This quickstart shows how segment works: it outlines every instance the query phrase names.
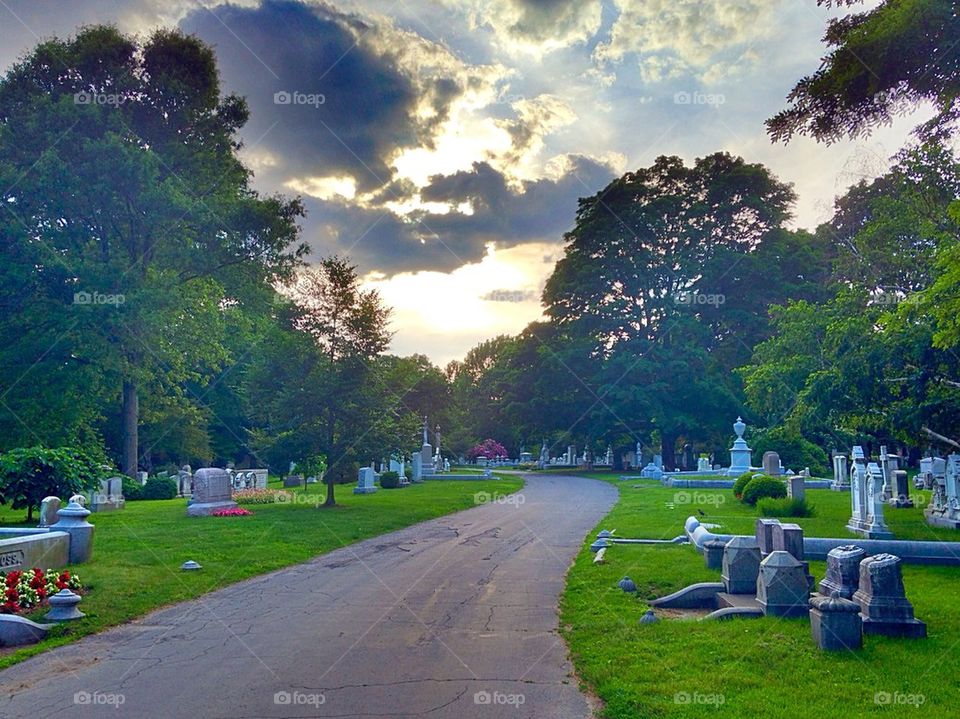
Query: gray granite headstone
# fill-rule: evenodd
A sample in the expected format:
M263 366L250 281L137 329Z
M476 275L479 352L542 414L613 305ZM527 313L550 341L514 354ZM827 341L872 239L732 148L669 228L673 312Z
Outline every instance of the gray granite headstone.
M238 506L232 498L231 474L226 470L217 468L200 468L193 474L193 499L187 508L188 517L207 516L218 510L234 508Z
M726 543L724 541L715 539L704 542L703 549L705 564L708 569L722 569L724 552Z
M787 478L787 497L797 500L805 500L805 476L792 476Z
M891 554L878 554L864 559L860 565L859 587L852 599L859 604L864 633L899 637L926 638L926 625L915 618L912 604L906 599L902 577L901 558Z
M49 496L42 499L40 510L40 522L38 526L42 528L51 526L58 521L58 517L57 512L59 511L61 504L60 498L55 496Z
M359 470L358 477L358 484L353 491L354 494L368 494L376 492L378 488L375 486L376 474L372 467L364 467Z
M860 562L866 557L865 552L861 547L854 545L843 545L830 550L827 556L826 576L819 584L819 591L826 596L831 596L835 593L845 599L851 599L859 586Z
M777 452L772 451L768 451L763 454L762 463L763 473L770 476L779 476L781 473L781 465L780 458Z
M816 596L811 598L809 612L812 636L820 649L829 651L854 650L862 648L862 622L859 612L859 605L855 602L841 597L836 593L832 596Z
M731 539L726 545L724 550L722 568L722 580L728 594L755 594L760 564L760 550L755 539L751 537L738 536Z
M779 523L773 527L773 540L774 550L787 552L802 564L809 588L812 592L815 584L814 578L809 571L809 563L804 560L804 540L803 529L795 523Z
M915 505L910 497L910 491L908 479L908 473L904 470L897 469L892 471L891 490L892 495L889 501L890 505L895 508L911 508Z
M761 556L765 556L774 551L773 528L781 522L777 519L771 518L757 518L755 525L755 538L761 553Z
M809 595L807 578L802 564L787 552L778 550L773 552L763 560L760 566L756 585L757 601L765 615L788 617L805 616L809 610Z

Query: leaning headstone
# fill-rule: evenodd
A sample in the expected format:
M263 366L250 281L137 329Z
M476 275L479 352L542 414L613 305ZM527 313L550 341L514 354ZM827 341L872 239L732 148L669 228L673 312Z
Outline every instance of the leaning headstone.
M358 484L353 491L354 494L370 494L376 492L378 489L375 484L376 474L371 467L364 467L359 470L358 477Z
M816 596L811 598L809 615L812 635L818 647L822 650L834 651L847 650L856 650L862 648L862 635L863 631L862 620L859 613L860 608L858 604L835 593L831 596Z
M763 454L762 463L763 473L770 476L779 476L781 472L781 466L779 454L773 451L768 451Z
M787 478L787 491L788 497L798 501L805 500L805 476L792 476Z
M754 594L761 560L759 547L754 537L737 536L731 539L725 546L722 565L722 580L728 594Z
M888 636L919 638L926 637L926 624L915 618L912 604L906 599L902 576L901 559L893 554L878 554L864 559L860 565L859 587L852 599L859 604L864 633Z
M756 587L757 600L765 615L784 617L805 616L808 612L809 593L807 579L802 564L787 552L778 550L773 552L760 563Z
M908 478L908 473L904 470L897 469L893 471L891 491L892 495L889 501L890 506L897 508L911 508L915 505L910 497L910 492Z
M835 593L845 599L851 599L859 587L860 563L866 557L865 552L861 547L854 545L843 545L830 550L827 556L826 575L819 585L819 592L825 596L831 596Z
M201 468L195 473L193 479L193 501L187 506L187 515L191 517L202 516L208 516L217 510L234 508L238 506L232 498L231 478L230 474L226 469L214 468Z
M41 528L49 527L58 521L57 511L59 511L61 504L60 498L55 496L48 496L42 500L40 508L40 522L38 526Z

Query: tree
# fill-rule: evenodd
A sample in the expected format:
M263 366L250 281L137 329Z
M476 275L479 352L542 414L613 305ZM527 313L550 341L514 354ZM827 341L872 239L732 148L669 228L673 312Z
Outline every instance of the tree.
M0 504L11 504L13 509L28 509L27 522L32 521L34 509L39 507L43 499L48 496L69 497L76 493L94 488L96 482L101 476L100 460L77 448L65 447L51 449L40 447L14 449L0 455Z
M198 40L175 31L157 31L142 45L106 25L84 28L72 41L45 40L0 81L0 188L0 200L7 211L0 220L0 243L20 286L30 292L3 330L30 338L22 346L29 353L15 358L20 367L42 359L51 372L66 370L74 377L82 376L76 365L95 367L98 392L83 402L121 398L122 471L133 476L138 468L140 400L145 391L158 396L180 396L185 382L203 383L228 362L222 344L225 307L246 302L253 287L288 278L306 248L296 244L300 202L260 197L249 187L250 174L238 160L236 133L248 118L245 101L233 95L221 98L213 51ZM81 413L87 420L96 410Z
M944 0L884 0L867 12L852 12L830 20L824 38L829 51L817 72L800 80L788 96L789 107L767 121L768 132L774 141L787 141L796 134L809 135L820 141L833 142L842 138L868 135L874 127L890 123L895 115L904 114L924 102L931 102L936 109L936 116L919 129L923 136L942 136L951 131L960 111L956 102L960 89L960 49L955 41L960 35L960 20L955 3ZM822 7L863 5L862 0L817 0Z
M254 447L271 457L274 464L293 459L302 465L320 456L326 457L326 507L335 505L334 484L356 475L356 460L366 451L381 449L394 433L398 409L384 404L384 367L378 360L389 344L389 311L375 291L362 291L355 266L342 258L331 257L301 272L289 289L292 306L279 309L278 321L263 352L250 371L247 386L252 412L264 426L251 432Z

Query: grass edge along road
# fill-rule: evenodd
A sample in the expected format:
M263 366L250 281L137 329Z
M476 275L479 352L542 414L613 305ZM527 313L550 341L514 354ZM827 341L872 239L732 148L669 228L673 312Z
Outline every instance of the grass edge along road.
M496 480L430 481L394 490L383 490L367 495L352 495L353 484L337 487L338 507L319 508L326 485L310 485L290 502L247 506L254 516L187 518L185 499L129 502L123 511L92 514L88 519L96 525L93 560L68 567L81 578L87 593L79 607L86 618L57 626L43 642L12 650L0 657L0 670L45 651L132 620L165 606L189 600L240 581L303 562L341 547L470 508L522 489L523 479L507 475ZM3 518L9 527L12 519L22 520L23 512L3 509ZM193 572L180 571L180 565L191 558L204 568ZM42 622L44 611L29 618ZM279 482L271 482L271 488L279 488Z
M955 599L959 568L903 565L904 586L918 618L927 623L929 639L914 640L867 636L858 653L827 653L816 649L807 619L762 619L707 622L664 616L654 625L639 625L638 620L647 608L646 600L662 596L694 582L720 581L719 570L706 570L703 559L692 546L615 545L607 551L604 564L594 564L589 547L599 529L616 529L616 536L670 539L682 533L685 518L705 511L702 521L722 524L722 532L752 534L757 511L735 501L731 490L678 490L650 480L619 482L605 474L582 474L614 483L621 493L617 504L587 538L569 573L561 601L561 627L579 680L604 704L598 714L606 719L692 719L706 715L737 719L793 719L800 711L811 716L833 716L841 706L846 717L916 717L918 706L929 717L955 716L955 701L960 685L960 676L953 669L960 629L960 606ZM817 512L815 517L784 519L804 526L809 536L849 536L843 527L849 516L849 494L809 489L806 496ZM887 511L885 516L898 537L960 541L960 533L926 527L921 508ZM630 576L638 586L637 596L623 593L615 584L622 576ZM810 571L818 582L824 576L825 562L810 562ZM677 502L677 492L686 492L686 501Z

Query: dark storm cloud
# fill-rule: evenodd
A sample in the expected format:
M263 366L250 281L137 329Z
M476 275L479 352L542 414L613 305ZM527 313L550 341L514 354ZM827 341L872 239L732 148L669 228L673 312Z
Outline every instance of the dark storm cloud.
M215 47L225 90L246 96L252 116L243 134L247 142L280 157L285 176L353 175L361 189L372 189L390 180L391 173L384 160L395 148L418 142L418 129L411 116L418 99L418 89L389 59L362 40L371 30L364 20L324 5L306 5L288 0L267 0L253 9L224 4L209 10L196 10L181 22L182 27ZM435 81L430 91L442 110L459 91L454 80Z
M403 221L387 211L360 208L343 203L306 199L309 229L304 235L318 256L335 253L348 254L362 267L375 268L388 274L423 269L449 271L468 262L477 262L484 256L486 243L494 241L500 249L534 241L559 241L563 233L573 226L578 198L594 194L615 176L610 168L590 158L574 156L569 172L557 180L541 179L523 183L523 192L513 191L503 174L486 163L476 163L472 169L447 176L436 176L423 191L423 199L455 205L469 201L474 208L473 216L454 212L444 215L420 213L409 221Z

